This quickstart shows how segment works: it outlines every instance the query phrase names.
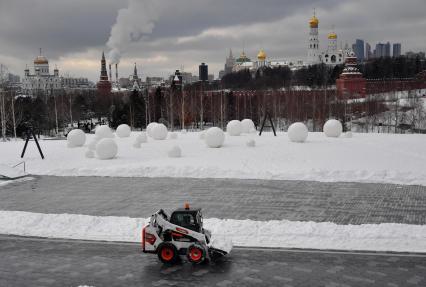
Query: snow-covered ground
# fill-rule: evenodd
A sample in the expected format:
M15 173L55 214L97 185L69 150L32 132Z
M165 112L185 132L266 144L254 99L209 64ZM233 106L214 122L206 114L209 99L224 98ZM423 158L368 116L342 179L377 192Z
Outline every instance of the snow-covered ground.
M426 226L388 223L378 224L352 225L338 225L333 223L297 222L284 220L278 221L263 221L219 219L212 218L204 220L204 226L212 231L212 240L216 237L225 237L233 241L234 246L270 247L303 248L351 250L364 250L410 252L426 252ZM47 214L16 211L0 211L0 233L27 236L38 236L43 237L127 242L141 242L141 229L149 220L142 218L116 217L102 217L85 215L63 214Z
M41 141L41 146L46 158L42 160L39 155L34 142L30 142L24 159L28 173L40 175L77 176L166 177L225 178L281 179L296 180L379 182L426 185L426 154L425 149L426 135L374 134L354 134L353 138L328 138L322 133L310 133L305 143L291 143L286 133L278 133L277 138L270 133L265 133L260 137L255 134L232 137L227 134L223 148L208 148L197 132L183 134L178 132L178 138L159 141L148 138L148 143L143 143L140 149L134 148L133 144L138 133L133 131L130 138L115 138L118 146L118 156L111 160L100 160L96 158L86 158L85 153L88 144L95 135L87 135L86 146L68 149L66 141ZM0 142L0 163L11 166L20 161L19 155L25 142ZM167 153L174 144L179 145L182 151L182 158L169 158ZM248 147L246 144L249 139L255 139L256 147Z

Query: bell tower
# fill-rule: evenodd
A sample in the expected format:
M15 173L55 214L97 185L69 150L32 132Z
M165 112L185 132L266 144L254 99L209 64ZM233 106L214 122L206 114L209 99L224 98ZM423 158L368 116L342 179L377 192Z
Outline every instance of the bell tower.
M319 41L318 32L319 21L314 10L314 15L310 18L309 23L310 31L309 36L308 51L307 64L312 65L320 63Z

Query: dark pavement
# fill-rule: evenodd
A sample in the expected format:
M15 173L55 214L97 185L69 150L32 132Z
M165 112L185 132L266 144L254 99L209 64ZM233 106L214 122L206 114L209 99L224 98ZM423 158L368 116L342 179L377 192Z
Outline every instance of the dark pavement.
M408 186L388 184L354 183L330 183L299 181L287 181L220 179L162 178L70 177L42 176L30 181L19 182L0 187L0 210L13 210L46 213L70 213L107 216L147 217L160 208L170 211L188 202L195 206L202 207L206 218L214 217L236 219L309 221L322 222L332 222L340 224L395 223L417 224L421 225L426 224L426 186Z
M33 286L77 286L81 285L102 286L274 286L384 286L392 287L401 286L426 286L426 255L374 254L349 254L333 252L262 250L239 249L233 251L229 256L216 263L193 266L187 263L170 266L166 266L160 263L155 255L141 253L138 245L127 244L22 238L0 236L0 286Z

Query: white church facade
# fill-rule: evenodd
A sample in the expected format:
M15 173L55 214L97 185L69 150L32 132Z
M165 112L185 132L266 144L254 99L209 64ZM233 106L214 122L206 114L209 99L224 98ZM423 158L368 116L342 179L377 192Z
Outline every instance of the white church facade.
M49 67L49 63L47 58L41 55L41 54L34 59L34 68L32 72L27 66L24 72L24 76L22 80L22 90L23 94L30 95L34 96L40 94L47 94L49 95L62 88L61 79L59 75L59 70L55 67L53 74L50 74Z

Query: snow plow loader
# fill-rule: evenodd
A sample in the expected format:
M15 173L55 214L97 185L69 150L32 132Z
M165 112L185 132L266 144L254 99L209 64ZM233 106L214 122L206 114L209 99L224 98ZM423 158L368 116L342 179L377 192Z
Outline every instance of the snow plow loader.
M222 249L214 247L211 240L211 232L203 228L203 220L200 208L191 209L187 203L184 208L179 208L172 213L170 217L161 209L151 216L149 223L142 230L142 249L144 253L151 253L156 254L162 263L172 264L185 259L193 264L197 264L217 259L229 253L233 243L227 242L218 243Z

